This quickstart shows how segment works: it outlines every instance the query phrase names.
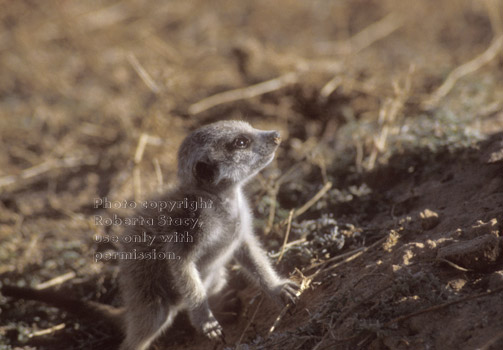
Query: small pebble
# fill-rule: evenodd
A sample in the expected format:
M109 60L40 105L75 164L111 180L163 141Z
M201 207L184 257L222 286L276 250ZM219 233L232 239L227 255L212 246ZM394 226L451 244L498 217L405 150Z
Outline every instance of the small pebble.
M428 230L432 229L438 225L440 221L439 215L435 212L429 209L426 209L419 214L421 221L421 225L424 230Z

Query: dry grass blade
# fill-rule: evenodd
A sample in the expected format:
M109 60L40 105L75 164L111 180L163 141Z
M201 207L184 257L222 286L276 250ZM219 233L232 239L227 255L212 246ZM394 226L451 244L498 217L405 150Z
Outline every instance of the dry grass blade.
M300 288L296 295L298 297L311 285L312 279L304 276L301 271L296 268L296 272L302 277L302 280ZM292 306L292 304L288 303L282 310L269 330L268 335L268 336L272 334L277 327L279 323L286 313Z
M260 296L260 298L259 302L258 302L253 314L240 336L239 339L236 344L236 348L238 348L242 341L247 331L253 322L261 305L263 301L263 296Z
M301 244L307 241L306 238L301 238L301 239L287 243L286 245L285 243L285 251L290 248L297 245ZM279 256L280 254L280 252L276 252L278 253L272 254L271 253L270 257L275 258Z
M500 332L499 332L483 345L480 347L476 348L476 350L487 350L491 349L492 345L493 345L501 339L503 338L503 331L502 331Z
M45 282L36 285L35 289L39 290L46 289L53 286L61 284L67 281L76 277L76 273L72 271L69 272L51 279Z
M37 331L29 334L28 336L29 338L46 335L51 334L59 330L61 330L65 328L65 323L60 323L62 324L59 324L47 329Z
M143 67L133 53L129 53L127 56L128 61L139 76L145 84L153 93L157 94L161 91L160 87L159 87L148 73Z
M270 190L271 203L270 205L268 219L267 224L264 230L264 235L268 235L271 231L273 227L276 210L276 207L277 197L279 189L279 185L274 185Z
M327 272L333 270L341 265L342 265L356 259L357 258L363 254L366 250L361 250L348 257L340 262L333 265L327 268L319 270L321 271L319 272ZM312 277L314 278L317 273L315 273Z
M155 170L159 190L162 190L164 183L161 167L159 161L157 157L153 159L153 162Z
M313 350L319 350L321 347L324 341L328 338L329 332L327 332L323 337L312 349Z
M480 109L480 110L477 114L478 117L482 118L494 115L503 110L503 102L499 101L495 101Z
M356 54L376 42L388 36L403 25L404 20L395 13L391 13L382 19L374 23L361 31L349 40L348 45L350 48L352 54Z
M324 261L310 266L305 270L307 271L313 269L322 265L324 265L340 260L345 259L346 257L355 255L360 252L366 249L366 247L361 247L354 250L335 256Z
M315 195L302 206L294 211L292 217L292 219L297 217L303 214L329 191L332 186L332 182L327 182ZM289 220L289 218L288 218L275 225L274 230L278 230L281 227L288 224Z
M448 76L442 85L433 93L429 99L423 102L423 108L430 109L436 107L441 100L451 91L459 79L478 70L496 58L503 48L503 34L496 39L492 43L487 50L472 60L454 69Z
M0 178L0 188L15 184L21 180L31 180L43 175L51 171L59 169L71 168L86 165L95 165L98 161L97 157L93 156L88 157L70 156L60 159L51 159L37 165L24 170L18 175L10 175Z
M436 260L446 263L456 269L461 271L466 272L472 271L473 270L467 269L456 264L446 259L442 258L436 258Z
M108 27L126 20L130 17L131 13L128 12L126 4L123 2L117 2L112 5L104 7L99 9L83 15L81 19L80 19L83 25L84 30L88 32L99 29L103 27Z
M398 124L400 113L411 94L412 80L415 70L415 66L411 65L402 85L396 80L392 82L394 94L394 98L387 98L384 103L379 112L378 122L381 127L379 134L374 137L374 146L368 160L367 170L372 170L375 165L379 154L385 151L388 141L389 134L392 134L392 130L400 130L395 127Z
M214 107L218 105L224 104L241 100L248 99L281 89L286 86L294 84L298 81L298 74L294 72L290 72L277 78L254 85L243 88L222 92L206 98L190 106L188 112L193 115L197 114Z
M139 139L135 153L134 160L135 164L139 164L141 161L142 160L146 145L148 141L148 135L144 133L142 133Z
M484 2L487 9L487 13L490 20L493 31L496 35L503 35L503 21L502 14L503 6L501 0L485 0Z
M341 76L337 75L336 76L326 83L320 91L320 95L322 99L326 101L327 98L343 83L343 79Z
M135 152L134 159L133 180L133 184L134 196L135 200L140 200L142 192L141 187L141 170L139 166L143 158L145 150L147 144L153 144L158 145L162 143L162 140L156 137L147 134L143 132L140 136L138 142ZM161 184L162 182L162 173L161 175ZM157 175L158 180L160 175Z
M293 214L293 218L295 218L303 214L320 199L330 190L332 186L332 182L327 182L318 193L314 196L307 202L301 207L295 210ZM288 218L284 223L285 225L288 221Z
M342 43L339 42L335 43L326 43L320 44L320 51L324 53L348 54L356 54L376 42L385 38L401 27L404 23L404 19L395 13L391 13L378 21L373 23L359 32L355 35Z
M282 174L269 189L271 198L271 206L270 204L268 219L267 224L264 230L264 234L267 235L270 233L273 228L276 210L277 198L278 193L281 185L286 182L291 180L290 178L297 170L300 166L300 163L296 163L290 167L287 171Z
M323 267L317 270L316 272L309 276L309 278L313 279L321 273L325 273L334 269L357 258L366 252L375 247L383 243L389 237L387 235L369 246L356 249L352 251L339 255L319 264L309 267L306 271L311 269L320 265L325 265L325 266L331 262L344 258L345 259L335 264L328 267Z
M277 262L278 263L280 262L282 258L285 251L285 248L289 237L291 226L292 219L294 210L292 210L289 212L288 223L285 236L281 250Z
M383 328L391 326L393 324L401 322L405 320L419 315L438 310L453 305L467 301L483 297L498 293L503 291L503 287L501 287L496 289L482 293L476 294L477 295L472 295L452 301L437 305L417 311L406 315L400 316L387 322L383 326Z

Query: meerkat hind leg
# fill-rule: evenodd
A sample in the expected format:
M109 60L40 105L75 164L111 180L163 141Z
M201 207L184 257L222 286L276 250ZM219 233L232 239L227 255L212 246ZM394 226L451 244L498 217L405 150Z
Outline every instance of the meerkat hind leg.
M119 350L147 350L153 341L167 328L172 324L178 312L178 309L165 307L158 305L144 305L140 306L136 306L133 310L128 310L126 324L126 337Z
M221 266L214 271L213 271L206 281L204 281L205 286L206 290L206 294L210 297L215 296L220 294L222 290L226 287L228 279L228 272L225 266Z
M237 291L227 287L228 277L228 271L224 264L214 270L205 282L209 305L215 317L219 322L230 323L236 320L241 309L241 302L237 295Z

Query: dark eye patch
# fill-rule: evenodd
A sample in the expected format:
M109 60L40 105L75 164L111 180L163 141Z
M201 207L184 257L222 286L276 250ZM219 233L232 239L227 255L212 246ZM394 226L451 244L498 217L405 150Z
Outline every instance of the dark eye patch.
M244 149L248 148L251 142L251 140L248 136L244 135L241 135L237 137L229 144L230 147L228 148L233 149Z

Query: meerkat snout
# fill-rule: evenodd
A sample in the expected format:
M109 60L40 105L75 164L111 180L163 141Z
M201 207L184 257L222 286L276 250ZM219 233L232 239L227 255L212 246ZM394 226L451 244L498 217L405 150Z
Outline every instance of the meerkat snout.
M268 131L269 137L275 145L279 146L282 140L281 137L280 133L278 131L274 130L275 131Z

